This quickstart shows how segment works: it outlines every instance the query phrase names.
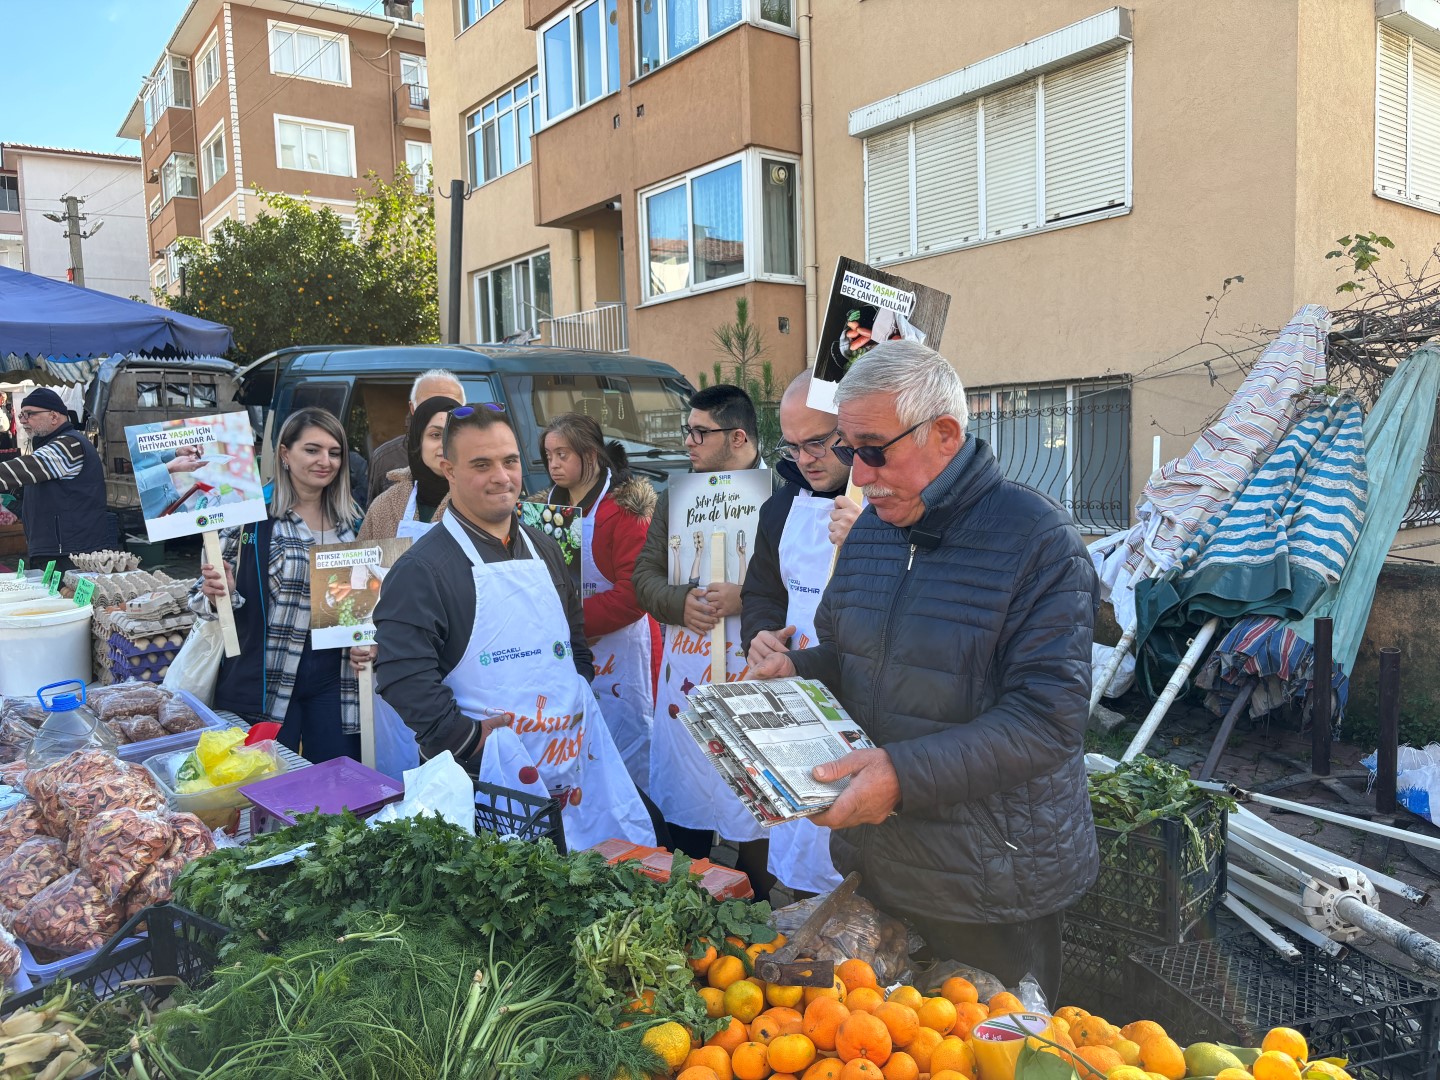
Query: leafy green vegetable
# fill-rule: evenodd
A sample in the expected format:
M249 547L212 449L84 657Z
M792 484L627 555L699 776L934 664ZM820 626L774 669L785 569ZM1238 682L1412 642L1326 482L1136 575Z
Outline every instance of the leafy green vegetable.
M1093 816L1097 825L1111 829L1118 833L1116 844L1126 842L1129 834L1162 818L1176 818L1182 821L1190 837L1197 859L1204 859L1204 841L1189 813L1205 803L1233 811L1236 806L1234 799L1201 788L1194 784L1187 771L1172 764L1141 755L1129 761L1120 763L1114 771L1089 775L1089 790Z

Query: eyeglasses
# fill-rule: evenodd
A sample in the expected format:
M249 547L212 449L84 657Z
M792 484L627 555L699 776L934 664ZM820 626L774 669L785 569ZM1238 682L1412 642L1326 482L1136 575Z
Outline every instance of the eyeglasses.
M21 419L29 420L52 411L45 409L21 409L18 414Z
M823 436L795 443L782 440L776 444L776 451L779 456L788 460L795 461L802 452L810 458L822 459L831 448L838 433L838 427Z
M680 430L684 439L688 440L693 437L697 444L703 444L705 437L709 434L720 432L729 432L741 429L737 427L708 428L691 426L687 423L680 426Z
M939 418L932 417L914 425L880 446L869 446L853 447L838 445L831 447L832 451L842 464L849 468L857 457L867 466L873 468L883 468L887 463L886 450L913 433L921 427Z

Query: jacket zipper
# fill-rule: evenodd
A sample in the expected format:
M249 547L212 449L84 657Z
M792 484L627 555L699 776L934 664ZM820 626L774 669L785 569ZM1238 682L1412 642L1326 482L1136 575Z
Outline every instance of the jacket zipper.
M983 804L977 804L982 827L990 834L991 838L1012 851L1018 852L1018 847L1005 837L994 817Z
M908 561L900 583L891 602L884 625L882 627L876 677L872 681L872 693L869 714L873 719L877 714L878 691L880 681L878 673L883 670L887 655L887 646L896 609L903 596L907 574L913 564L917 545L911 544Z

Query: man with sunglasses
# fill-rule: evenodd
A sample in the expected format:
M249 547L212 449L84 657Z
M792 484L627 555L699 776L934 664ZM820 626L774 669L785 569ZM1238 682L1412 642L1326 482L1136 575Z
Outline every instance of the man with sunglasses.
M839 873L861 872L861 891L878 907L912 922L937 956L963 959L1013 985L1032 973L1052 1003L1058 994L1063 916L1096 879L1098 858L1083 757L1091 678L1090 655L1098 583L1083 543L1067 512L1047 496L1004 477L988 445L967 430L966 393L949 361L925 346L903 341L881 343L851 368L836 390L840 441L832 452L849 464L869 503L846 538L817 616L818 646L771 655L750 670L754 678L802 675L823 680L877 745L814 770L821 782L850 781L831 808L812 820L832 829L831 853Z

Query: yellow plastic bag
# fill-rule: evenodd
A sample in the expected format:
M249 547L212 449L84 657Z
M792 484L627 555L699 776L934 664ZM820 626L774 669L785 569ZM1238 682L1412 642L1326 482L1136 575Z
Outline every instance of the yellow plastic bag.
M221 786L261 779L275 771L275 760L263 751L254 747L241 747L236 749L207 772L214 785Z
M204 772L213 776L216 766L245 742L246 732L238 728L230 728L220 731L206 731L201 735L195 753Z

